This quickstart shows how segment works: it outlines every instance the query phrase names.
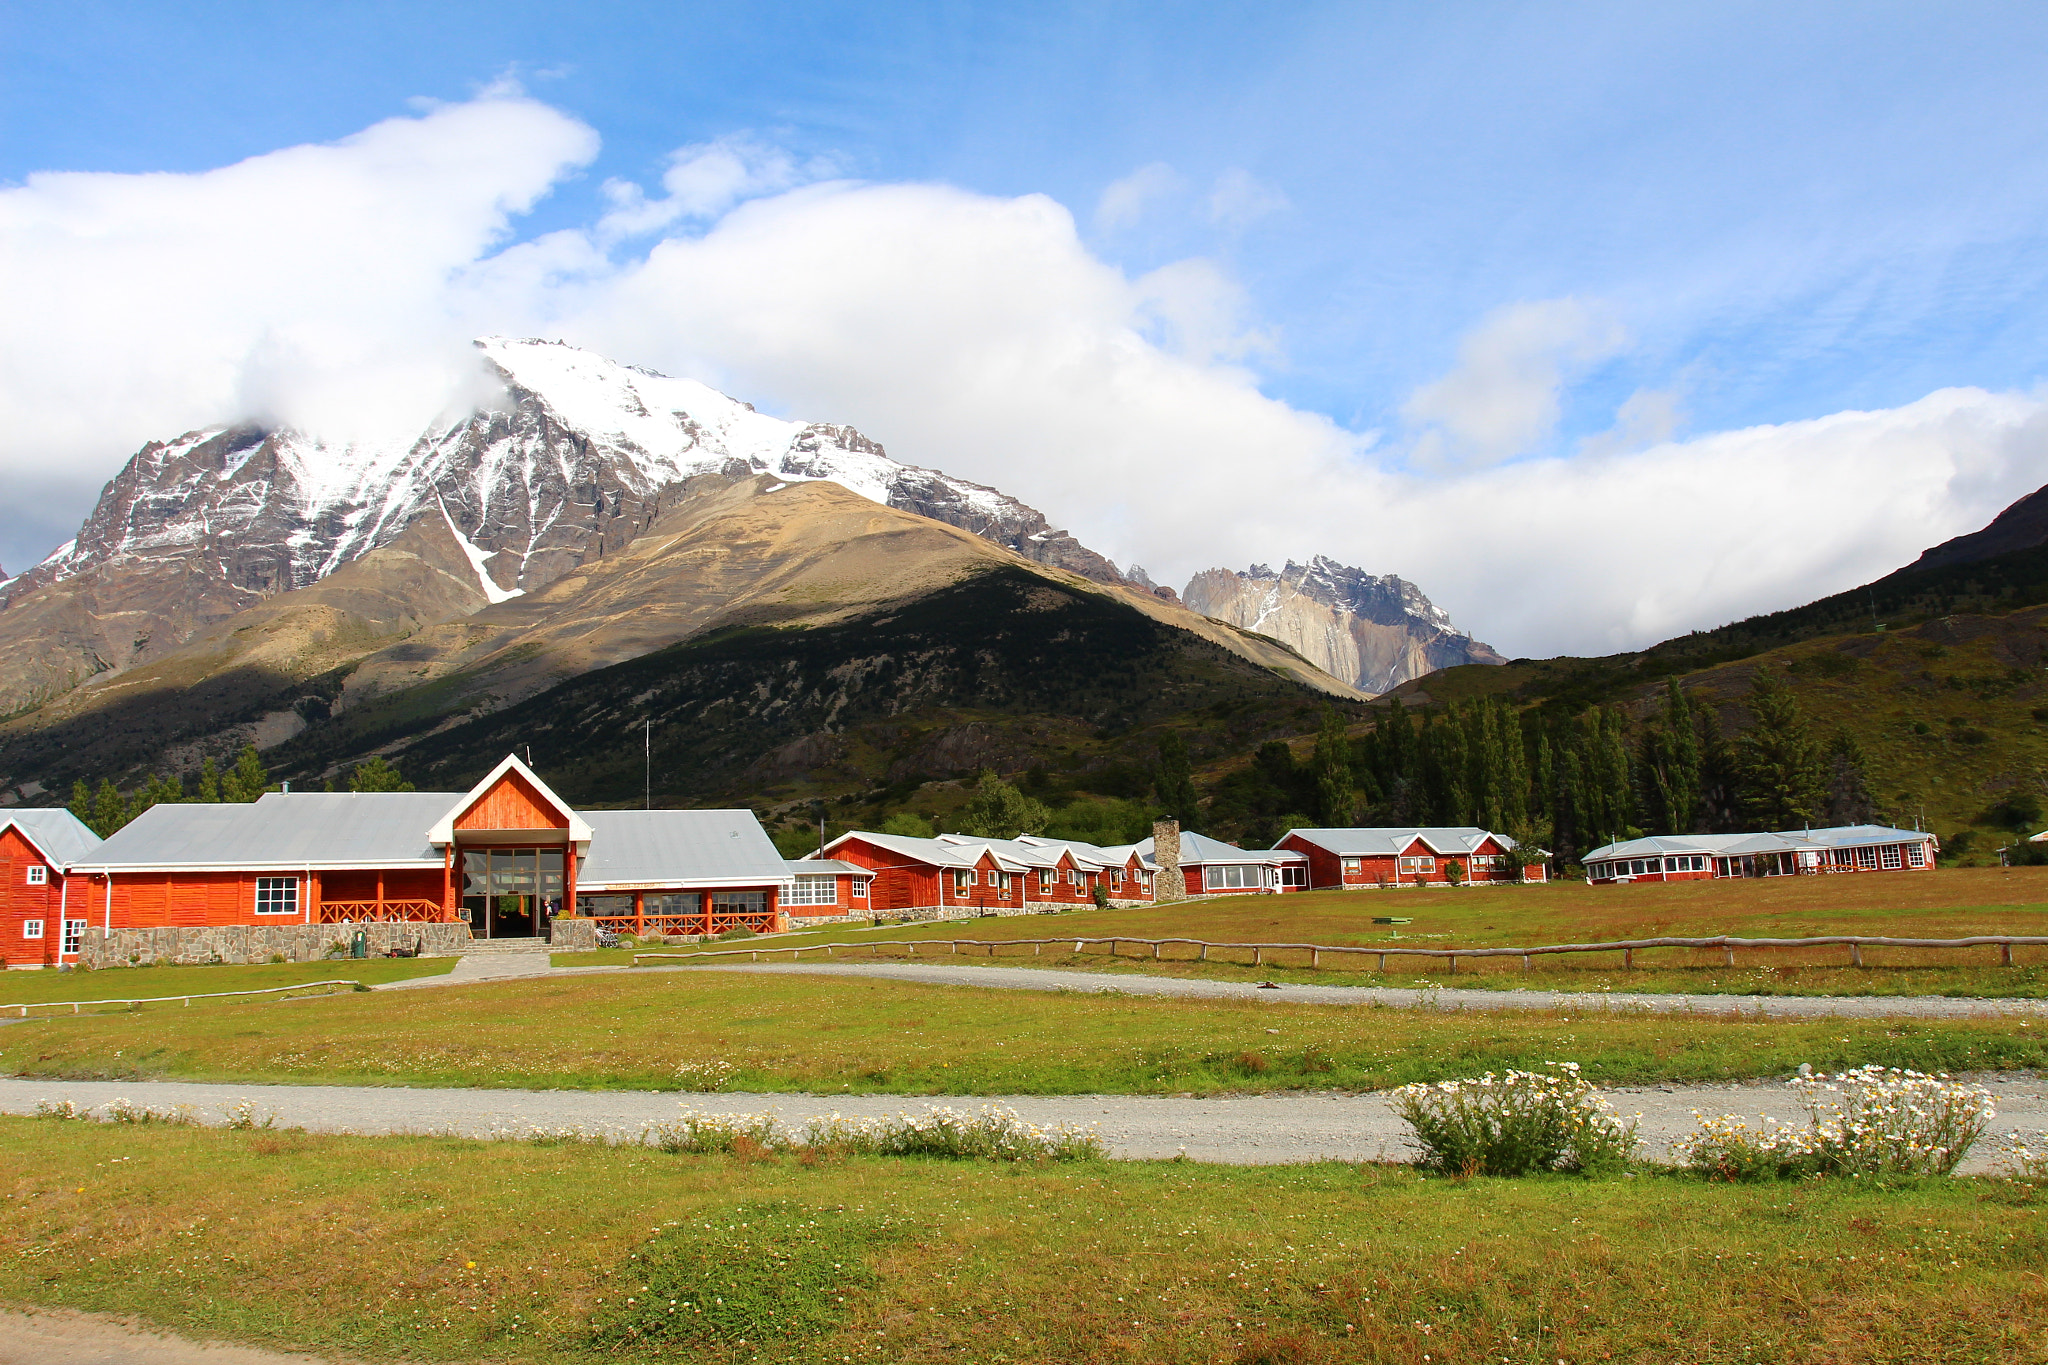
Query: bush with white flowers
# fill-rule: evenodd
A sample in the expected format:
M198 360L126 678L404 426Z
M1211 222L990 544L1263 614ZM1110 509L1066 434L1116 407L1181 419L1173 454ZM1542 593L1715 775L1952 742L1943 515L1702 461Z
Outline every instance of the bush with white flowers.
M1881 1174L1942 1175L1954 1170L1995 1116L1990 1091L1947 1076L1869 1065L1832 1076L1822 1073L1795 1077L1790 1081L1809 1117L1803 1128L1767 1119L1758 1128L1735 1116L1701 1117L1697 1131L1676 1146L1683 1163L1694 1170L1719 1179L1750 1180L1837 1174L1856 1176Z
M1407 1121L1424 1153L1418 1165L1431 1170L1468 1175L1517 1176L1539 1171L1598 1172L1617 1170L1626 1164L1636 1147L1637 1121L1621 1119L1574 1063L1550 1063L1544 1072L1511 1070L1503 1075L1401 1086L1391 1094L1397 1112Z

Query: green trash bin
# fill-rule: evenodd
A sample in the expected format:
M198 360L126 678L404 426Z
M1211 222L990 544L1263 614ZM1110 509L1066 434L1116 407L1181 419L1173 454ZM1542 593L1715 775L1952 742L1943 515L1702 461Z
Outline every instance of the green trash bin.
M368 955L368 942L366 930L357 929L352 936L350 946L350 958L355 959L366 959Z

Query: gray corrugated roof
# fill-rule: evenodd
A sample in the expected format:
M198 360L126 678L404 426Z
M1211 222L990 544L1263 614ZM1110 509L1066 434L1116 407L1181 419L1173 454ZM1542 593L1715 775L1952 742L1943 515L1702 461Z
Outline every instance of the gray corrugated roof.
M1505 836L1474 827L1387 827L1383 828L1343 828L1295 829L1287 831L1321 847L1330 853L1345 856L1390 856L1398 853L1419 838L1437 854L1468 854L1487 838L1495 838L1503 848L1513 849L1517 844Z
M426 839L430 826L461 798L459 793L412 792L408 793L268 793L252 804L162 804L149 809L80 861L93 867L212 866L260 867L442 865L442 854Z
M87 856L102 843L100 837L66 808L17 810L0 816L0 831L11 825L18 827L51 864L63 868Z
M1305 855L1289 850L1247 850L1192 831L1182 831L1180 835L1181 851L1180 859L1183 865L1232 862L1270 864L1281 862L1305 861ZM1148 838L1135 847L1149 860L1157 859L1154 839Z
M801 860L786 860L785 864L790 874L815 876L842 873L856 873L871 876L875 875L872 871L849 862L814 857Z
M762 885L785 882L790 874L786 863L750 809L725 810L585 811L592 833L589 856L578 877L579 887L597 888L614 883L671 881L696 885L716 883Z

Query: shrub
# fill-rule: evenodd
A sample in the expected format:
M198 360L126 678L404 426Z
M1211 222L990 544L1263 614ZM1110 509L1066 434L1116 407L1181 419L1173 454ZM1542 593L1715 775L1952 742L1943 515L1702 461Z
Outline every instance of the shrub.
M731 1063L721 1060L687 1061L677 1065L672 1073L685 1090L707 1093L720 1090L737 1069Z
M972 1113L937 1106L917 1115L902 1113L883 1119L844 1118L836 1114L810 1121L806 1128L804 1145L862 1155L929 1156L960 1159L1069 1161L1102 1158L1105 1148L1093 1129L1069 1125L1039 1125L1026 1122L1013 1109L988 1104Z
M34 1115L39 1118L61 1120L89 1120L93 1117L89 1108L78 1105L75 1101L67 1099L55 1101L38 1099Z
M776 1117L771 1114L738 1114L726 1115L685 1112L679 1120L669 1123L650 1125L645 1131L645 1140L666 1153L731 1153L737 1150L770 1151L786 1149L790 1144L779 1132Z
M713 941L718 942L726 942L755 937L754 931L744 926L736 926L716 936Z
M2048 1181L2048 1132L2038 1132L2031 1135L2020 1133L2009 1134L2000 1142L1999 1153L2003 1172L2008 1178L2033 1182Z
M1832 1076L1822 1073L1795 1077L1791 1082L1808 1113L1808 1126L1798 1129L1769 1120L1755 1130L1738 1117L1701 1118L1696 1132L1677 1146L1685 1166L1712 1178L1731 1180L1783 1179L1832 1174L1946 1175L1961 1161L1995 1115L1988 1089L1956 1082L1947 1076L1870 1065Z
M1635 1148L1637 1122L1618 1118L1596 1089L1581 1077L1577 1063L1550 1064L1547 1072L1510 1071L1503 1075L1404 1086L1392 1092L1397 1112L1407 1121L1424 1153L1418 1164L1426 1169L1465 1175L1517 1176L1540 1171L1599 1173L1623 1167Z

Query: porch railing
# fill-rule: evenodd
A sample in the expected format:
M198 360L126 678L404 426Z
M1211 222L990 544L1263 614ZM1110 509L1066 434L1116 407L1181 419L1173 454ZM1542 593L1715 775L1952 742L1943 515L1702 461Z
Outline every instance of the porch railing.
M774 913L763 912L715 912L707 918L702 912L682 915L649 915L639 919L631 916L591 916L598 929L638 937L676 935L716 935L742 927L758 934L773 930Z
M322 924L357 923L422 923L451 921L456 917L436 901L419 899L387 899L382 901L323 901L315 913L314 922Z

